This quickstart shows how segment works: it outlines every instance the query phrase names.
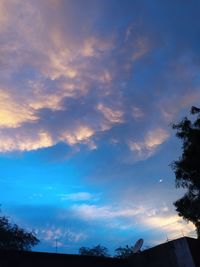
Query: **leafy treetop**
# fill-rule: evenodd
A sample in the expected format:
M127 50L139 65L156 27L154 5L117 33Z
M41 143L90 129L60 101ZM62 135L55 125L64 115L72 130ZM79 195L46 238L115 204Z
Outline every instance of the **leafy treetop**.
M126 245L125 247L120 247L116 249L115 250L115 254L116 252L115 257L118 258L127 258L133 255L134 254L133 251L133 247Z
M82 247L79 249L79 253L80 255L89 256L94 256L105 257L109 257L108 250L106 247L102 246L100 244L91 248L86 247Z
M186 189L185 195L174 203L176 210L180 216L182 216L185 220L190 221L195 225L197 233L198 238L200 238L200 109L196 107L191 107L191 114L197 117L192 121L186 117L181 121L177 124L172 125L173 129L177 130L176 136L182 141L182 154L179 160L173 161L171 165L175 173L176 181L176 186L181 187Z
M23 229L18 227L16 224L12 225L9 221L7 217L1 215L0 220L0 249L19 250L31 250L31 247L36 245L40 242L39 241L35 236L33 232L27 232Z

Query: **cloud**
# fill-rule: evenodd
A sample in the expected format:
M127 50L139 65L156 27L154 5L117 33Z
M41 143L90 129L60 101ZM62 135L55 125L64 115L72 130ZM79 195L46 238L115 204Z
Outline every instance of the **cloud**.
M99 206L93 205L83 204L81 205L74 205L72 208L73 211L79 216L84 219L89 220L87 219L94 220L109 220L114 218L127 217L132 217L144 211L144 209L143 207L123 208L119 208L108 206Z
M85 239L86 237L85 233L79 231L75 231L69 228L70 229L66 229L62 227L57 227L53 225L44 229L39 230L38 235L40 235L42 240L43 240L55 243L55 240L59 240L60 239L65 240L65 242L71 242L75 243L80 242L80 241ZM61 243L60 246L62 246L65 244Z
M143 110L141 108L134 106L132 109L132 115L134 119L139 119L145 116L145 114Z
M9 10L6 21L8 25L6 33L6 38L3 34L2 42L6 44L0 48L2 52L1 69L3 70L2 75L2 82L5 88L9 83L9 91L6 89L2 90L0 95L1 107L1 124L2 128L6 128L14 127L15 131L1 131L1 139L4 144L0 149L2 152L16 150L30 150L47 147L63 141L72 146L81 143L86 143L91 149L96 147L91 138L101 127L93 127L90 122L84 123L74 120L72 125L62 129L56 136L42 125L41 126L40 110L44 109L55 110L64 110L66 115L74 110L68 110L68 104L66 100L76 99L76 104L78 108L82 96L87 95L93 82L101 83L109 80L109 74L102 68L99 70L93 67L93 63L84 58L95 58L103 53L107 53L113 46L111 39L105 39L95 36L85 37L80 40L80 44L75 44L74 41L63 34L62 27L59 20L53 25L49 17L52 8L51 3L56 9L56 17L61 11L60 6L52 2L48 5L45 4L40 6L38 0L33 4L29 1L22 5L16 5L16 1L9 1ZM113 112L110 124L108 128L112 127L112 121L116 123L121 114ZM24 133L22 137L20 132L26 132L32 121L31 127L34 131L34 135L28 136ZM14 25L18 25L15 37L10 35ZM44 32L48 24L53 26L51 31ZM11 56L15 56L15 62L10 60ZM5 40L12 37L12 43ZM20 77L16 84L14 77ZM96 121L100 125L106 122ZM1 4L6 8L6 1ZM94 113L94 118L100 115ZM30 24L35 26L30 28ZM95 107L95 103L91 103ZM112 111L109 109L110 115Z
M132 58L134 60L136 60L140 58L146 53L149 51L150 47L149 43L147 38L143 37L141 37L137 39L136 42L134 49L136 51L133 51Z
M142 223L145 225L143 226L155 231L160 231L166 234L166 236L170 239L174 239L180 236L181 235L191 235L192 232L194 236L195 229L194 225L190 222L188 223L184 221L178 215L172 214L162 215L157 214L156 216L147 217Z
M2 89L0 91L0 128L7 128L9 127L14 128L18 127L23 123L29 121L35 121L37 118L32 109L26 106L26 104L21 104L16 101L15 100L12 96L12 93Z
M190 88L191 84L184 93L184 94L172 96L170 99L161 99L159 105L159 113L160 111L162 117L166 123L173 123L178 120L177 116L178 117L182 119L189 111L192 105L193 106L198 106L199 101L200 97L200 93L199 88L194 88L192 89ZM185 114L182 114L181 110L185 110Z
M129 147L131 151L139 153L138 154L139 158L143 158L145 159L154 154L157 148L166 141L169 137L169 133L165 130L161 128L157 128L159 129L151 130L145 135L143 142L139 142L129 141Z
M98 104L97 109L101 112L102 112L103 115L106 119L107 120L112 123L119 123L123 122L123 111L117 110L113 110L113 109L106 106L102 104Z
M96 224L102 222L108 228L126 230L130 229L140 231L141 233L154 231L156 234L161 233L167 235L171 239L179 237L181 235L191 235L192 232L194 236L195 227L192 223L188 223L168 209L165 205L158 208L154 208L146 206L128 207L123 207L100 206L84 204L71 206L73 211L79 219L90 221L95 221Z
M97 196L87 192L76 192L78 193L62 194L60 196L62 200L78 201L81 201L94 200L98 199Z
M26 151L52 146L60 142L64 142L71 147L79 150L82 144L92 150L100 148L102 144L115 140L115 145L123 146L124 154L128 143L131 153L136 155L137 160L147 158L154 155L158 148L170 137L168 131L166 123L170 122L184 109L200 99L196 77L198 76L197 65L189 55L193 51L187 41L187 51L176 35L166 30L172 25L165 25L167 37L158 31L156 17L149 23L147 15L142 22L138 13L131 12L131 20L122 27L118 19L112 14L116 27L102 31L98 26L102 19L109 24L111 14L102 11L103 3L92 4L93 10L92 15L88 16L89 9L82 5L86 13L80 12L78 5L69 0L66 4L62 1L17 1L1 1L1 19L0 36L1 40L0 53L0 80L0 124L1 152ZM175 38L180 48L179 54L166 43L166 38L171 39ZM129 157L128 152L124 159ZM94 30L95 24L98 30ZM140 10L141 5L137 4Z
M46 246L47 247L49 251L56 248L57 250L62 251L64 252L65 250L73 247L77 247L77 246L80 242L84 242L87 237L86 233L66 227L62 226L61 226L50 225L43 228L42 227L37 229L36 231L37 233L37 237L40 239L41 243L39 247L41 246L40 250L44 251Z
M111 39L103 40L96 37L90 37L86 39L85 38L83 45L83 47L81 51L81 54L86 57L94 57L101 56L103 52L104 53L111 50L113 47L113 41L111 37Z
M168 132L167 132L163 129L155 129L155 130L148 132L146 137L145 140L145 145L147 148L148 149L153 149L161 144L166 141L166 140L169 136Z
M113 234L119 236L132 235L159 235L193 231L193 226L184 224L180 218L176 216L170 207L161 203L163 199L169 203L178 195L171 187L172 175L166 166L171 160L172 155L169 151L174 143L170 142L170 122L176 121L188 112L192 105L199 105L200 98L199 81L200 44L196 37L199 33L199 4L189 4L176 2L158 1L152 6L146 1L124 1L122 7L112 1L103 0L99 1L26 0L0 0L0 152L27 151L45 149L31 153L24 153L23 160L15 167L19 170L26 160L36 159L40 161L42 156L56 160L69 160L58 170L53 163L49 167L57 170L49 174L54 178L60 176L51 186L50 192L34 190L30 184L29 203L53 203L59 207L36 207L35 211L27 206L23 216L21 210L16 211L25 221L29 219L29 225L35 225L42 239L55 247L55 237L59 238L58 245L65 247L68 241L72 243L87 241L96 242L97 237L114 240ZM71 183L72 178L74 182L100 186L105 193L103 200L98 194L89 193L86 187L77 192L59 194L67 183ZM11 169L7 168L4 173L3 182L9 193L14 181L9 180ZM65 176L65 167L74 166L77 175ZM40 172L37 178L46 183L50 183ZM24 201L25 193L17 198L19 202ZM157 162L156 153L159 153L159 167ZM25 182L32 181L28 175ZM111 231L113 235L109 237Z
M40 148L44 148L52 146L54 144L49 134L43 131L37 132L35 136L33 134L29 135L25 133L20 134L17 134L13 137L8 136L0 131L0 138L2 141L2 143L0 145L0 150L1 152L18 151L26 151L35 150Z
M73 145L80 142L87 140L92 136L94 135L94 134L93 130L86 126L80 126L73 132L69 131L69 132L67 131L62 134L61 140L66 141L67 141L68 144Z
M116 248L123 241L123 245L127 244L131 241L138 238L138 235L144 237L146 242L156 245L161 242L166 241L166 236L170 239L180 237L180 235L191 235L194 231L194 227L191 223L187 224L183 220L168 209L164 204L155 206L145 205L124 205L82 204L71 205L68 201L68 207L59 208L51 206L23 206L18 207L12 206L15 216L11 216L15 222L25 229L31 230L34 228L37 235L41 242L40 250L43 252L46 246L49 250L56 247L56 239L57 241L57 247L64 251L67 246L69 250L74 249L74 253L81 246L87 246L90 244L95 244L99 239L104 242L108 242L108 247L112 247L113 241ZM30 215L27 218L27 209Z
M70 249L74 249L74 253L76 252L81 243L88 239L88 235L89 233L87 227L82 223L74 218L69 209L65 208L61 208L54 205L54 206L49 205L45 206L41 205L31 205L11 205L9 210L9 205L5 205L5 209L8 209L6 213L4 209L4 213L8 216L18 225L24 229L28 231L34 231L37 237L40 241L40 244L33 250L42 251L48 251L55 252L56 242L57 240L57 247L59 247L59 251L66 252L66 248ZM68 216L64 218L63 214L68 212Z

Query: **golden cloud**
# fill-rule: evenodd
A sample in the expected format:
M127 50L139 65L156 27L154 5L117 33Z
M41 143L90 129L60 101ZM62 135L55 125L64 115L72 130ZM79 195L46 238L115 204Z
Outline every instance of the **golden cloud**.
M80 126L75 130L69 130L65 132L61 135L61 140L65 141L69 144L72 145L83 142L83 141L87 141L88 139L94 135L94 131L90 128L87 126L84 125Z
M165 130L161 128L159 128L152 130L148 131L143 141L136 141L138 142L133 141L129 141L128 144L130 150L133 151L137 152L139 157L142 158L146 159L147 158L154 154L158 146L159 146L166 141L169 137L169 133Z
M5 90L0 90L0 128L5 127L3 128L10 127L14 128L18 127L23 123L29 121L33 121L37 119L35 115L32 110L28 106L18 103L12 97L10 93L9 93Z
M161 144L167 140L169 136L169 133L165 130L161 128L159 128L152 131L149 131L147 134L146 138L145 139L145 146L149 149L153 149Z
M81 50L81 54L85 57L96 57L100 55L101 55L102 52L104 52L108 51L113 48L113 42L112 38L105 40L92 36L84 40L83 47Z
M48 133L41 131L36 135L38 136L29 136L17 134L16 135L11 137L9 136L3 135L0 131L0 137L1 141L0 146L0 150L1 152L18 151L26 151L35 150L41 148L49 147L53 145L54 144L52 140L52 139Z
M157 215L155 216L147 217L140 223L143 223L147 227L151 229L158 229L158 230L162 229L163 232L170 238L175 238L181 234L187 235L188 234L195 231L195 229L194 225L190 222L188 223L184 221L184 220L177 215L171 215L165 216L167 215L161 216Z
M103 104L98 104L97 106L97 110L99 110L104 116L107 120L108 122L115 123L119 123L123 122L123 111L119 110L113 109Z

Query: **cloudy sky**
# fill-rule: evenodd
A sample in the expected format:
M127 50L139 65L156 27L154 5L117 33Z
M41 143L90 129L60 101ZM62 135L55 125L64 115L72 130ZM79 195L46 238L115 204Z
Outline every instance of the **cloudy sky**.
M0 197L2 213L8 215L12 221L28 229L34 229L42 243L34 249L42 251L55 251L55 238L60 252L77 253L80 247L101 244L109 248L111 254L115 248L128 244L133 245L138 238L143 238L145 242L144 246L151 246L184 234L191 234L194 226L184 223L174 210L173 202L184 193L175 188L175 178L169 164L180 156L181 145L170 125L187 115L192 105L200 106L200 23L199 19L200 1L168 0L37 0L0 0Z

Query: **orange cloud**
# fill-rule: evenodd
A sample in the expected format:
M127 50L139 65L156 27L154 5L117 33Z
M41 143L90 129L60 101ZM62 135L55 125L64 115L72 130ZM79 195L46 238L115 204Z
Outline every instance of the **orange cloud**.
M95 57L101 55L102 52L105 52L111 50L113 46L113 42L112 38L110 39L105 40L92 36L91 36L84 41L82 51L81 49L81 54L86 57Z
M147 217L141 222L147 227L151 229L153 229L162 230L168 237L168 238L172 239L177 237L181 234L187 235L195 231L195 229L194 225L190 222L188 223L186 222L181 218L177 215L167 215L162 216L156 215L157 216Z
M102 111L102 113L107 120L108 121L112 123L119 123L123 122L123 111L119 110L113 109L104 105L105 104L99 104L98 103L97 108L101 113Z
M0 137L1 141L0 146L0 152L19 151L26 151L35 150L41 148L49 147L53 145L54 144L51 137L50 137L48 133L41 131L35 136L26 136L24 133L23 135L19 134L14 135L10 137L10 136L3 135L0 131Z
M77 143L79 143L83 141L87 141L90 137L94 135L94 131L90 128L87 126L80 126L75 130L69 130L65 132L61 135L61 140L66 141L68 144L73 145Z
M33 110L26 105L18 103L13 98L9 92L1 89L0 92L0 127L10 127L14 128L18 127L23 123L29 121L33 121L37 119L36 115L34 114Z
M128 144L131 151L133 151L137 152L139 157L144 159L147 158L153 154L154 154L158 146L159 146L166 141L169 137L169 133L165 130L161 128L156 128L158 129L148 131L146 135L145 136L143 141L136 141L138 142L133 141L129 141Z

